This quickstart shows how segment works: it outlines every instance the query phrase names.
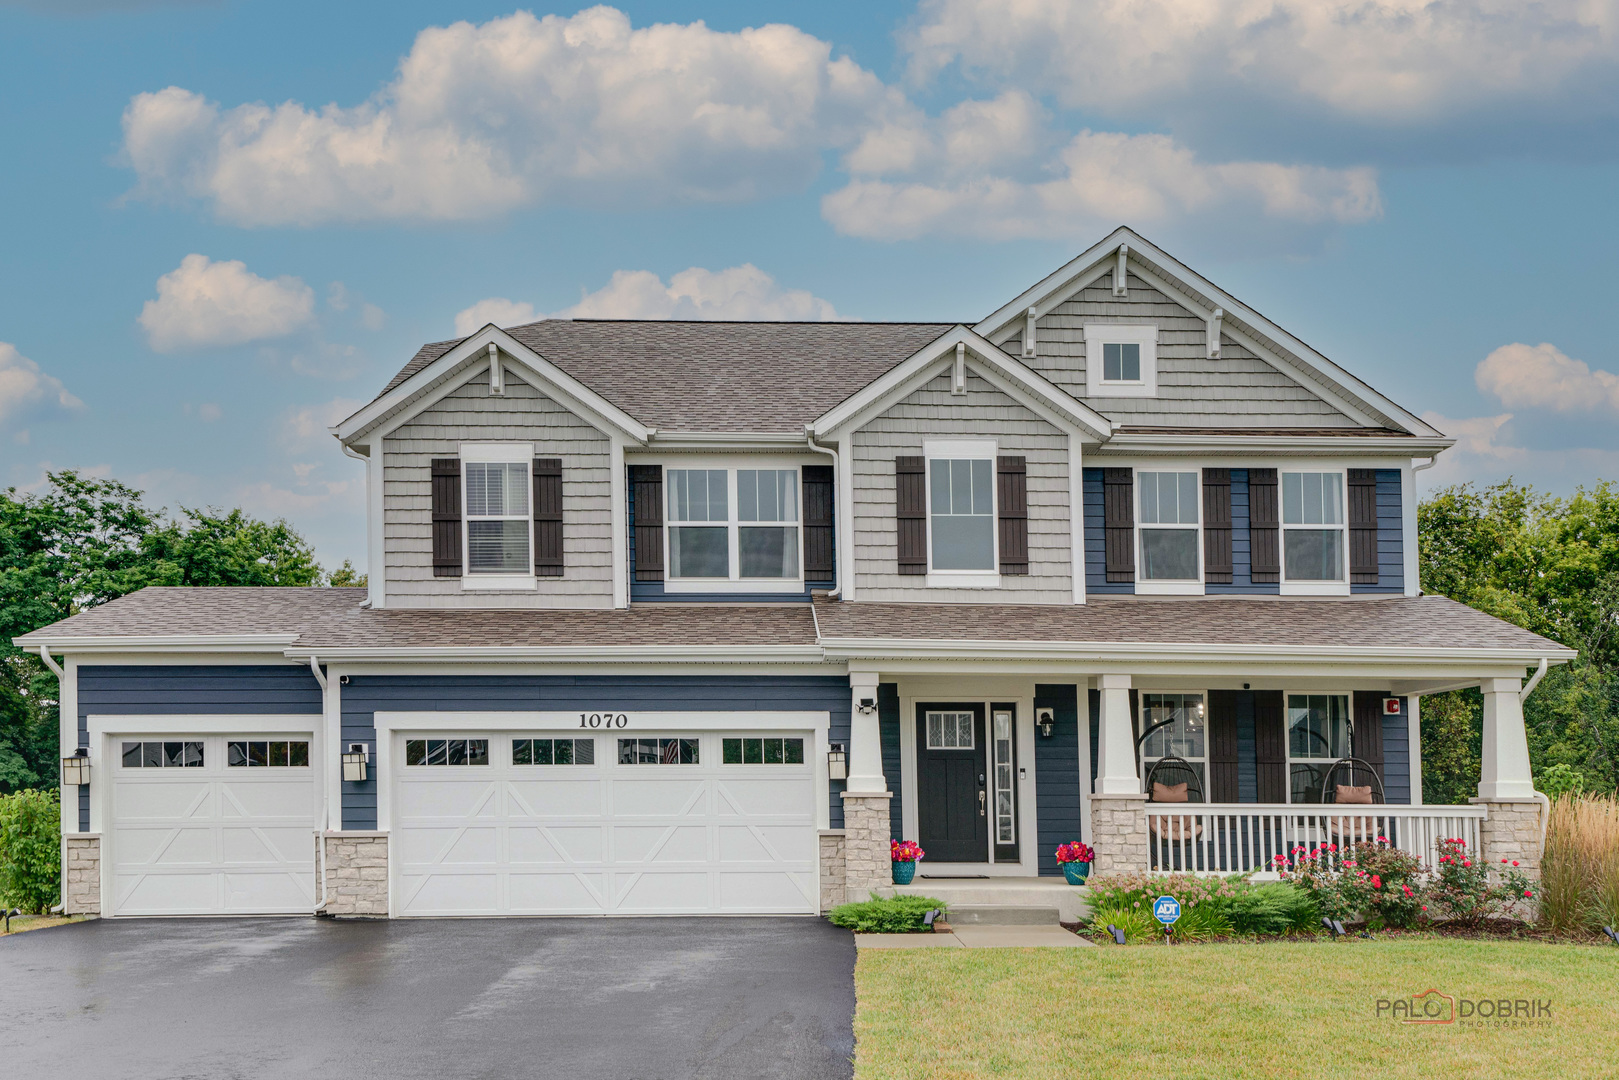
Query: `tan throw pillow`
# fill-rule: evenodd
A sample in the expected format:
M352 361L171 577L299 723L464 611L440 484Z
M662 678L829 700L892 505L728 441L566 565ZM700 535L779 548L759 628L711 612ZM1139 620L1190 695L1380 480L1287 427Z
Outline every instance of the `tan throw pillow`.
M1373 803L1371 785L1359 786L1337 784L1335 799L1337 804L1365 804L1369 805Z
M1153 785L1153 802L1158 803L1188 802L1188 783L1182 783L1168 786L1154 780Z

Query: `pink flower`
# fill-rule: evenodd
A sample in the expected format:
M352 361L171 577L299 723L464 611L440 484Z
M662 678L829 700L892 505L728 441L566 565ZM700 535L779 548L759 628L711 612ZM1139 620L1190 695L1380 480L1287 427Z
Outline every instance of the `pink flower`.
M1464 867L1470 867L1472 861L1465 859L1461 862Z
M1371 880L1374 888L1381 888L1382 883L1379 875L1374 874Z
M1519 866L1519 862L1516 860L1511 861L1511 865L1515 867Z
M1525 898L1532 898L1532 890L1525 890L1523 894Z

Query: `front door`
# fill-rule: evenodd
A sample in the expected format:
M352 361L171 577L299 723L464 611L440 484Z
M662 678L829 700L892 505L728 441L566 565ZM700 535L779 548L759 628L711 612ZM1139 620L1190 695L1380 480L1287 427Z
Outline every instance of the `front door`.
M988 862L988 781L985 747L984 712L982 704L918 704L917 709L917 759L919 823L918 838L928 860L936 862Z

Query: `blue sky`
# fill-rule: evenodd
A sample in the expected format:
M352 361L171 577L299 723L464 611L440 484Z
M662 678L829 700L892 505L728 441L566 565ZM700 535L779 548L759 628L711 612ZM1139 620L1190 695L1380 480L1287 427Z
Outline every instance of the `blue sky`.
M137 484L162 504L235 506L294 521L328 564L363 554L359 469L325 433L326 424L375 393L421 342L451 337L461 322L550 314L975 320L1121 222L1131 225L1462 442L1428 482L1517 477L1561 493L1619 472L1619 358L1603 326L1619 276L1619 16L1613 3L1388 0L1370 15L1349 0L1279 0L1259 22L1237 0L925 0L921 3L627 3L596 9L466 4L143 3L139 0L0 0L0 483L36 487L47 468L77 467Z

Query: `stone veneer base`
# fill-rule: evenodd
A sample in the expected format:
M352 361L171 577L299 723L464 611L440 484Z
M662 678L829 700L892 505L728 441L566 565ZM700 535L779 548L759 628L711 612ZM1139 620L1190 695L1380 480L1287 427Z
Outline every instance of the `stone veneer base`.
M1091 842L1096 854L1092 873L1138 871L1147 867L1149 852L1145 794L1092 794L1090 798L1091 826Z
M65 915L100 915L101 905L100 835L91 833L65 833L65 864L63 870L63 889L62 898Z
M322 836L325 852L326 902L316 913L339 917L388 917L389 836L385 832L328 832Z
M1480 855L1491 868L1500 866L1503 859L1518 862L1518 868L1532 878L1539 878L1543 839L1543 805L1538 798L1488 799L1476 797L1469 800L1471 804L1485 806L1486 816L1480 824Z
M844 897L846 901L857 902L869 899L874 891L892 885L890 810L891 793L844 792Z
M821 830L819 834L819 902L822 915L846 901L845 830Z

